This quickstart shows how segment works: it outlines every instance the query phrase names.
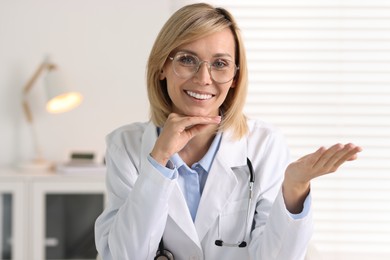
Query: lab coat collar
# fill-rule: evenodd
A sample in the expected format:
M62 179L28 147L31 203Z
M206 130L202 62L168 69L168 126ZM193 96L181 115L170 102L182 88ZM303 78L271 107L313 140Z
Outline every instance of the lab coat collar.
M246 166L247 162L247 138L234 139L231 131L227 131L223 133L221 142L219 150L216 157L223 161L227 167L231 168L243 166Z

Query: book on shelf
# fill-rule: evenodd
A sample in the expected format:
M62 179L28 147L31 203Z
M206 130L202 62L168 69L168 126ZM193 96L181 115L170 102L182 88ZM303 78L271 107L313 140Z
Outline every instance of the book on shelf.
M94 155L88 154L73 153L71 157L70 161L57 165L56 170L59 173L79 173L98 174L102 174L106 172L106 168L104 163L98 163L94 161Z
M105 173L106 169L105 165L96 163L94 164L77 164L69 163L65 163L63 164L59 164L57 167L56 171L59 173L84 173L97 174L101 174Z

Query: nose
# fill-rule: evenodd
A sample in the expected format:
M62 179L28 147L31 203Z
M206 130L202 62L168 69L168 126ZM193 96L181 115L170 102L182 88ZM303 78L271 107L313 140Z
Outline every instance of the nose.
M202 61L199 65L198 71L196 73L194 78L199 84L204 85L208 85L212 83L212 79L211 75L210 66L208 62L206 61Z

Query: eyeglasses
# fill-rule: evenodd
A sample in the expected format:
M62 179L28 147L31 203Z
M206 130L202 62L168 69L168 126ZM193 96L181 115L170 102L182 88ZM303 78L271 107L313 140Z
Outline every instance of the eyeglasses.
M176 75L181 78L186 79L193 77L199 70L199 69L203 63L207 63L209 73L213 81L221 84L226 83L232 80L235 76L238 69L239 69L234 62L228 59L219 57L211 61L202 61L195 55L189 53L183 52L178 52L173 57L169 57L172 61L173 65L173 69Z

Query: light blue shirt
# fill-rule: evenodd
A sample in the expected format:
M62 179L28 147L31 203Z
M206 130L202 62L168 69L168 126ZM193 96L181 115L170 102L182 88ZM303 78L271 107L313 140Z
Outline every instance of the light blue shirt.
M175 167L178 172L178 183L181 190L185 198L191 215L194 222L201 195L203 191L208 175L210 169L215 156L218 150L222 135L221 133L217 133L209 149L202 159L198 162L194 163L190 168L181 158L177 153L172 156L166 167L164 167L158 163L149 155L148 159L158 171L168 178L174 179Z
M186 202L193 220L194 221L195 219L199 203L211 166L220 144L222 135L221 133L217 133L208 151L200 161L193 164L190 169L177 153L172 156L165 167L161 165L149 155L148 159L158 171L168 178L173 179L175 178L175 169L177 169L178 175L178 184L186 200ZM302 212L298 214L293 214L289 213L293 219L300 219L305 217L308 213L311 201L311 196L308 195L304 203L304 207Z

